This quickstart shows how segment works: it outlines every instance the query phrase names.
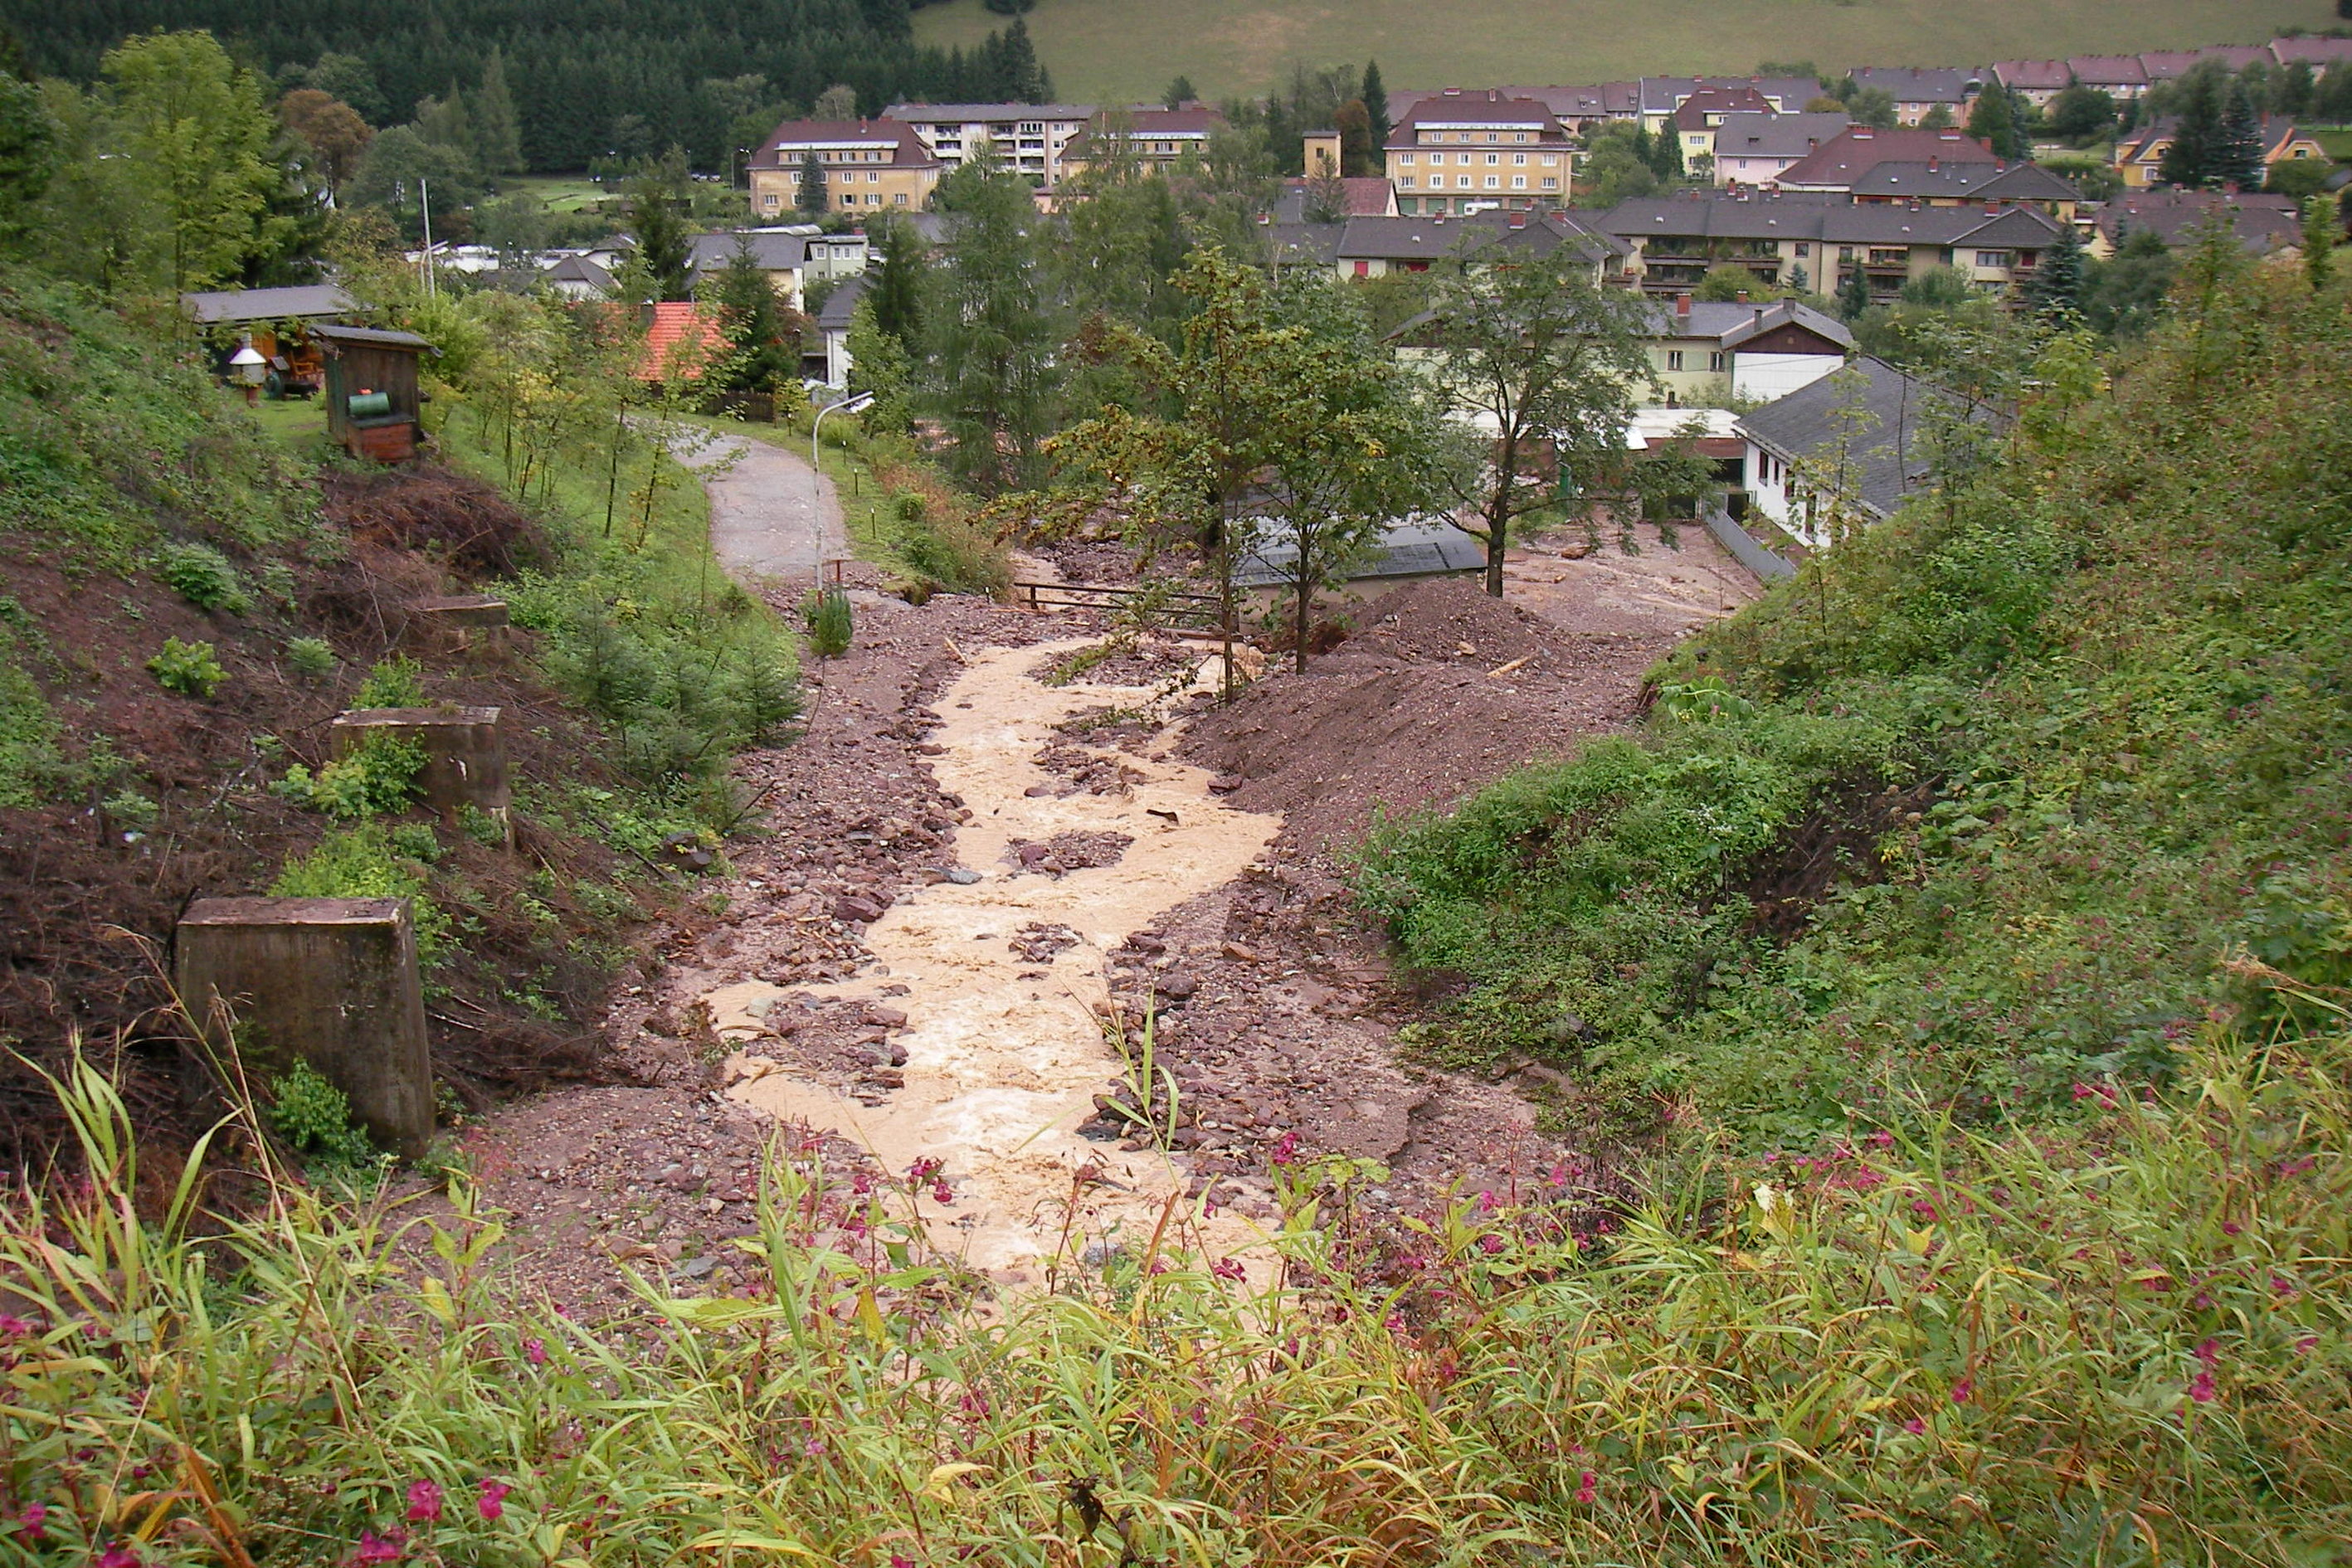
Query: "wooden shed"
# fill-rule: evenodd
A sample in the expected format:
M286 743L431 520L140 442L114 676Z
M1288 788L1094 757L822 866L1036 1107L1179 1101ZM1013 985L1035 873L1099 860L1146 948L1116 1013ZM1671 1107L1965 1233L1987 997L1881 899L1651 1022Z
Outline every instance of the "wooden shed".
M432 348L427 340L405 331L322 324L310 331L325 363L325 396L329 435L354 456L388 463L413 458L419 443L421 397L419 384L420 357Z

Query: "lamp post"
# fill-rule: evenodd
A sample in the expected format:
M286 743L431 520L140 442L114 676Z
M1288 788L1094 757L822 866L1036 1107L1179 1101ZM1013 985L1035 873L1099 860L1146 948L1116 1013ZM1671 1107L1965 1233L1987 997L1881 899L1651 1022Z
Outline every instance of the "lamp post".
M823 590L823 555L821 514L823 480L818 437L824 417L836 412L854 414L862 411L875 400L875 395L867 392L819 408L812 421L812 456L813 485L811 527L814 581L819 591Z
M233 375L240 384L249 405L256 402L257 391L267 374L267 361L256 349L248 337L228 362Z

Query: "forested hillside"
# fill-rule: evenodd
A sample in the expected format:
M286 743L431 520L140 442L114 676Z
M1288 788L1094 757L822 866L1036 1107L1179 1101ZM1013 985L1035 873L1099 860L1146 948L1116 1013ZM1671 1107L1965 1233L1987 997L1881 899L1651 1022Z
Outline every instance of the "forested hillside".
M680 144L698 168L722 168L736 143L735 121L748 113L810 104L830 86L848 84L866 114L898 98L1021 100L1045 90L1025 37L993 35L966 50L917 47L910 40L906 0L448 0L433 6L373 10L318 0L100 0L60 6L34 0L0 0L0 26L22 40L35 71L86 81L97 77L103 54L131 34L169 28L209 29L252 66L334 93L376 126L407 121L423 100L474 89L493 50L500 53L529 167L574 170L608 154L634 160Z

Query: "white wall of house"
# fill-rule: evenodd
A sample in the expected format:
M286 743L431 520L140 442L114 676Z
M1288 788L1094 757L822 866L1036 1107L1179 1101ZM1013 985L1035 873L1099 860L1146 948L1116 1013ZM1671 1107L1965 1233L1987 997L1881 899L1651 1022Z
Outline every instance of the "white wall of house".
M1774 353L1737 352L1733 363L1732 393L1735 397L1770 402L1805 387L1841 368L1843 357L1831 353Z
M845 391L852 363L847 342L847 329L828 329L824 333L825 358L825 384L835 391Z
M1751 439L1744 442L1743 487L1748 496L1751 519L1759 517L1808 545L1811 542L1801 524L1793 522L1787 467Z

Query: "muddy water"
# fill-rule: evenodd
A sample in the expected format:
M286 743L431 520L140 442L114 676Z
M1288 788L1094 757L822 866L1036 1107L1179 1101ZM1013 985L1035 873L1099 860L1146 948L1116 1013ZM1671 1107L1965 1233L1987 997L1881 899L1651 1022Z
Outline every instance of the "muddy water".
M1148 1235L1183 1176L1164 1156L1092 1142L1075 1134L1107 1080L1125 1070L1097 1023L1106 952L1181 902L1238 875L1274 838L1280 818L1231 809L1208 794L1202 770L1119 752L1119 761L1142 774L1130 795L1031 796L1024 792L1054 779L1032 761L1059 721L1087 707L1140 701L1141 690L1088 685L1046 688L1031 674L1082 642L979 653L935 706L945 722L930 738L947 751L931 762L941 787L961 795L973 818L956 832L955 855L982 879L909 890L866 934L880 973L810 990L821 995L880 1000L907 1013L905 1087L874 1108L775 1068L730 1091L777 1117L839 1130L898 1171L922 1158L942 1159L957 1196L950 1231L934 1230L935 1241L961 1247L970 1264L1017 1282L1060 1243L1074 1172L1094 1163L1108 1179L1092 1187L1078 1226L1088 1237ZM1001 858L1013 839L1041 842L1069 830L1123 832L1134 840L1118 864L1050 876L1015 873ZM723 987L708 997L721 1032L756 1050L760 1012L784 992L756 981ZM1068 926L1080 941L1043 965L1017 957L1007 945L1029 922ZM1218 1249L1241 1250L1254 1232L1227 1215L1202 1238ZM882 997L883 984L905 985L907 994Z

